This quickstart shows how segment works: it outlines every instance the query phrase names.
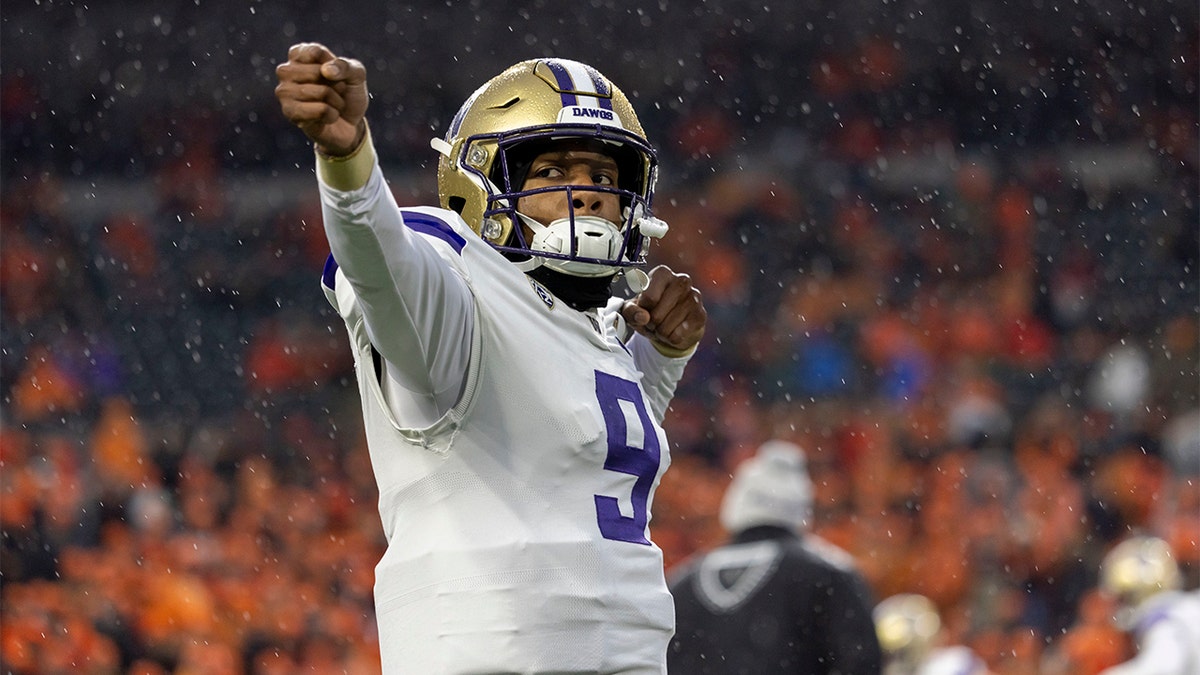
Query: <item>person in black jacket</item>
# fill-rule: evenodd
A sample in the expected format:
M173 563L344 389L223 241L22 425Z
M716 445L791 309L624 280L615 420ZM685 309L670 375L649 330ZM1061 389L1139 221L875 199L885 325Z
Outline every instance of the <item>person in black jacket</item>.
M872 616L875 599L849 554L808 532L812 517L812 487L802 449L791 443L773 439L759 448L756 455L741 464L724 496L720 514L721 524L732 535L729 543L685 561L671 577L670 586L675 601L677 628L668 653L668 671L679 675L802 673L812 675L878 675L883 661Z

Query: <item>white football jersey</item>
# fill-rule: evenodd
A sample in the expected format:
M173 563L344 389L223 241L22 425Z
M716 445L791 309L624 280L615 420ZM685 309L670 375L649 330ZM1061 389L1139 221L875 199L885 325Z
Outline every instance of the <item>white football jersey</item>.
M379 510L389 547L376 569L375 603L385 673L662 673L674 622L673 603L665 583L661 550L650 541L648 525L654 492L669 463L668 445L660 421L687 360L664 358L640 335L625 344L618 339L610 315L572 310L472 233L456 213L433 207L403 210L404 225L415 246L429 246L444 263L444 271L465 279L475 303L465 384L452 409L432 421L419 397L381 385L382 361L367 335L360 298L335 263L325 270L326 293L345 321L354 351L368 445L380 494ZM354 220L327 198L325 218ZM377 191L382 180L377 167L367 188ZM368 209L395 208L389 197Z
M1137 641L1137 655L1129 661L1103 671L1102 675L1194 675L1200 672L1200 590L1166 591L1149 598L1137 610L1133 631Z

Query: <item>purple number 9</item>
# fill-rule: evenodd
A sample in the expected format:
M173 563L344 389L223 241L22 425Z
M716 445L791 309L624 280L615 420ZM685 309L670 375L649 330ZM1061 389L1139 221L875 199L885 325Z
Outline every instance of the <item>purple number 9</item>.
M661 455L658 435L646 409L641 393L636 383L601 372L596 370L596 393L607 429L608 449L604 469L637 476L631 495L633 515L628 517L621 514L616 497L600 495L594 495L599 528L606 539L649 545L645 533L648 520L648 500L650 491L659 468ZM630 446L626 415L621 405L621 400L632 404L642 429L643 448Z

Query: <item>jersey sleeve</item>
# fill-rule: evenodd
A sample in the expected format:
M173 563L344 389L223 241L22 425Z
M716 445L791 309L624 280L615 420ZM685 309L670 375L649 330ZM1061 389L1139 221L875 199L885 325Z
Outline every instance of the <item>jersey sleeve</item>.
M635 365L643 375L642 386L649 401L654 418L661 423L688 362L695 350L679 357L671 357L664 355L655 348L649 339L635 332L627 325L620 311L625 301L618 297L612 297L602 310L601 321L611 325L618 340L625 344L634 359Z
M638 369L643 375L642 384L655 419L661 423L679 382L691 357L691 353L681 357L669 357L661 354L645 336L636 333L628 340L627 345Z
M448 226L430 227L431 216L417 212L405 215L396 202L379 167L369 135L361 148L347 159L318 156L317 167L324 225L334 261L353 290L371 344L388 365L388 377L417 396L431 397L438 409L445 411L454 406L466 378L474 320L474 298L458 264L463 239Z

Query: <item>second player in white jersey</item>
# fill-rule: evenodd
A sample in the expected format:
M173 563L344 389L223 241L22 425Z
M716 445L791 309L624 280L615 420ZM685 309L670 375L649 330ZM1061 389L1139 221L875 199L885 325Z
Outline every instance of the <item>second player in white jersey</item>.
M1137 653L1132 659L1103 671L1101 675L1194 675L1200 672L1200 590L1183 590L1183 577L1171 546L1164 540L1156 536L1134 535L1120 542L1105 556L1100 569L1100 588L1118 603L1114 622L1134 638Z

